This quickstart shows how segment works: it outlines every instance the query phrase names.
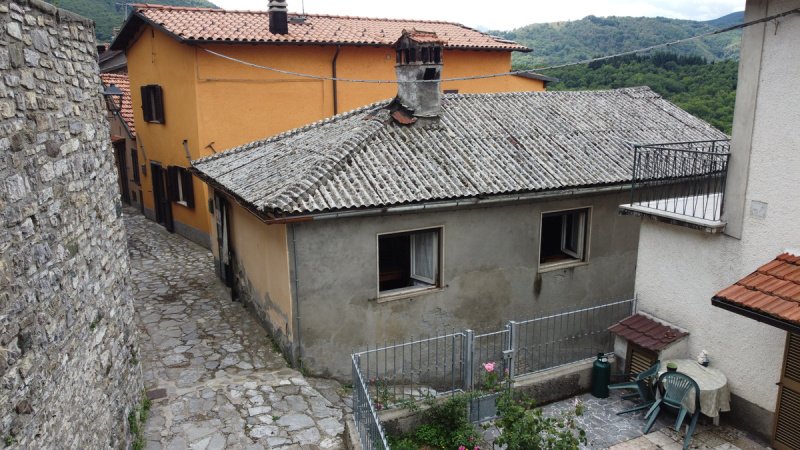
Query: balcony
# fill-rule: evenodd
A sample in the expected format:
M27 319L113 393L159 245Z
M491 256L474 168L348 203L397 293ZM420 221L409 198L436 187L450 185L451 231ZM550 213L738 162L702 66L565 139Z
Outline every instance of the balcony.
M711 140L645 145L635 145L630 204L620 205L620 213L650 217L656 220L702 230L711 233L721 232L726 225L722 218L723 199L730 153L730 140Z

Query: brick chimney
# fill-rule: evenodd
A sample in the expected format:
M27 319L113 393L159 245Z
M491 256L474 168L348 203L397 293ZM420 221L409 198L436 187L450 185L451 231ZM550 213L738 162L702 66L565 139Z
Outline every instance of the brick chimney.
M440 82L442 66L443 43L434 32L414 30L404 30L401 36L395 45L396 51L396 74L398 82L398 90L396 101L415 117L424 118L438 117L441 109L441 101ZM424 83L414 82L419 80L432 80Z
M288 25L287 0L270 0L268 9L269 19L269 31L273 34L288 34Z

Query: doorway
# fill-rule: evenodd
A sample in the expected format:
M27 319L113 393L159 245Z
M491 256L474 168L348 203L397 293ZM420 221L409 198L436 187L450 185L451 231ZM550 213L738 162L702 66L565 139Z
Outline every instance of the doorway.
M788 333L781 378L779 384L778 405L777 405L772 447L779 450L790 450L800 448L800 334Z
M174 224L172 215L171 206L167 192L167 172L160 163L151 162L151 173L155 206L156 221L161 224L170 232L174 232Z
M214 200L214 208L216 227L217 242L219 259L217 269L218 275L228 288L233 286L234 276L232 250L230 244L230 212L227 200L221 196L215 193Z
M116 164L118 173L118 183L123 203L130 205L131 203L128 181L128 172L125 140L120 140L113 143Z

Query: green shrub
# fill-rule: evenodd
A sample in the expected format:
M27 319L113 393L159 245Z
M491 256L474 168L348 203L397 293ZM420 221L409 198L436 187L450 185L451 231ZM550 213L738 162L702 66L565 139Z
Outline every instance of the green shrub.
M498 407L499 419L495 422L501 430L501 434L495 441L495 445L505 445L508 450L550 449L557 450L578 449L580 445L587 442L585 431L577 426L575 417L582 415L583 407L580 403L575 403L575 409L556 416L545 416L540 408L535 408L535 402L525 397L515 398L513 392L509 391L503 394L498 400Z
M442 402L433 402L429 408L421 413L422 417L422 422L417 428L406 434L399 436L390 436L390 447L394 450L409 450L424 447L435 449L455 450L462 446L471 449L481 443L482 437L480 433L469 421L467 415L467 405L471 397L467 395L456 395Z

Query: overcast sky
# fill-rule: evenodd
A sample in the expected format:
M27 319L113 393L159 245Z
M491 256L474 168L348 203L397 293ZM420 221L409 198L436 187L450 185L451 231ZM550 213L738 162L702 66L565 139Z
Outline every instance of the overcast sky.
M554 1L532 0L322 0L305 0L305 12L318 13L380 17L455 21L473 27L485 29L508 30L532 23L575 20L589 15L604 16L662 16L672 18L699 20L709 20L744 9L745 0L569 0ZM224 9L266 9L269 0L210 0ZM288 0L290 12L300 12L303 1L299 0Z

